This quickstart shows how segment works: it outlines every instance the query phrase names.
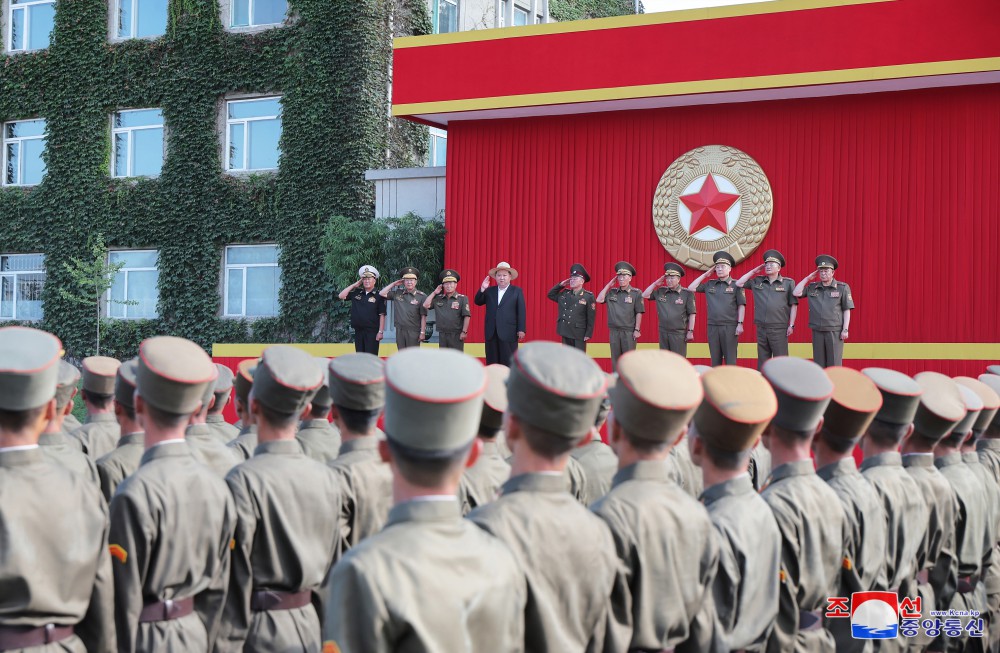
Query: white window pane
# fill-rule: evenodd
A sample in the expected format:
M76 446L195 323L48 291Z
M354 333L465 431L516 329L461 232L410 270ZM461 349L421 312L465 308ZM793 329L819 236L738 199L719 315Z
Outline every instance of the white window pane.
M448 139L434 136L432 140L433 145L432 150L432 158L431 165L436 166L442 166L446 165L446 152L447 140Z
M13 319L14 315L14 277L5 275L0 278L0 318Z
M272 316L278 314L278 293L280 285L280 272L278 267L252 267L246 269L246 316Z
M33 271L44 269L44 254L13 254L0 257L0 271L8 272L11 271L24 271L28 270Z
M260 118L258 117L272 117L280 115L281 110L280 103L280 98L265 98L265 99L246 101L237 101L229 102L228 107L228 111L230 119Z
M154 177L160 174L163 161L163 129L136 129L132 134L133 176L147 176Z
M46 121L42 119L25 120L7 123L6 138L21 138L35 136L44 136Z
M242 291L243 287L243 268L238 268L229 271L227 285L227 303L225 311L226 315L243 315Z
M128 174L128 133L117 133L114 138L114 150L113 154L114 160L114 175L117 177L126 177Z
M525 11L519 8L515 7L513 14L513 22L514 26L523 26L528 24L528 12Z
M258 246L232 247L227 248L226 257L227 265L246 264L265 264L267 263L276 264L278 259L278 249L277 245L262 245Z
M21 50L26 48L25 40L24 27L26 12L24 7L19 9L12 9L11 14L12 18L11 33L11 50Z
M22 274L17 276L17 319L28 320L37 320L42 318L42 290L45 278L45 274Z
M279 149L279 142L281 130L281 119L275 120L259 120L248 123L249 129L249 169L274 169L278 167Z
M156 267L157 263L157 252L154 250L146 250L144 251L116 251L110 252L110 261L112 264L119 263L125 263L127 268L147 268Z
M137 0L138 7L137 26L136 37L148 37L159 36L165 34L167 22L167 0Z
M250 0L231 0L231 27L250 26Z
M125 305L116 302L125 301L125 281L126 273L120 270L115 276L110 290L109 315L113 317L125 317Z
M139 303L128 307L127 313L129 317L156 317L158 271L128 271L128 299Z
M128 127L146 127L150 126L155 127L163 125L162 111L159 109L146 109L142 110L132 110L122 111L115 114L115 128Z
M260 25L277 24L284 21L287 10L287 0L253 0L253 25Z
M448 33L458 31L458 8L457 3L451 0L438 0L438 33Z
M132 31L133 3L137 0L118 0L117 32L116 33L119 38L129 38L133 36Z
M48 48L50 41L50 34L54 25L55 7L54 3L47 3L45 4L33 5L28 9L31 13L30 20L30 32L28 36L28 47L31 49L39 49Z
M244 139L245 125L241 123L230 124L229 135L230 140L229 149L229 169L236 169L234 170L244 169L245 165L244 158Z
M6 154L7 164L5 172L5 183L10 184L15 184L19 183L20 179L19 171L20 167L20 143L9 143L6 148Z
M21 183L27 185L33 185L41 182L45 174L46 168L42 156L45 146L45 139L29 139L22 141Z

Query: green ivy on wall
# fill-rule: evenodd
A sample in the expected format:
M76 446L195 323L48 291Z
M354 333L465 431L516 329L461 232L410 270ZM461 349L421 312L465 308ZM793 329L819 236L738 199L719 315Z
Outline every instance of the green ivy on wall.
M122 358L134 355L141 339L160 332L189 337L207 348L213 342L333 341L344 337L344 307L334 300L334 286L324 269L321 241L330 215L346 215L365 220L373 214L373 186L364 180L365 169L419 165L427 152L426 128L386 118L392 36L429 33L430 23L423 0L291 0L287 26L251 34L229 33L223 29L218 0L170 0L167 34L159 39L108 43L109 0L58 0L50 49L0 57L0 120L46 118L46 177L38 187L0 190L0 252L45 252L44 327L62 338L69 357L81 357L93 353L94 316L60 297L57 288L69 281L62 262L87 255L88 235L103 232L109 247L159 249L159 319L107 322L102 329L102 352ZM235 93L283 95L280 172L239 178L223 174L218 121L224 96ZM251 321L220 318L222 259L226 244L276 242L281 248L282 287L280 316ZM110 178L110 113L123 108L162 108L166 126L167 156L158 179L124 180Z
M559 22L634 14L636 7L635 0L551 0L550 7L550 15ZM643 6L640 0L638 13L643 13Z

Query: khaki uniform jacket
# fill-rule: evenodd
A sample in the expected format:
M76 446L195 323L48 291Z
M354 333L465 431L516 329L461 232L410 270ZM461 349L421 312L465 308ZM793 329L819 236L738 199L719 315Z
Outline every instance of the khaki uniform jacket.
M68 469L93 482L99 487L100 481L94 460L82 453L74 444L70 444L70 440L77 441L61 430L57 433L40 434L38 443L45 454Z
M436 329L440 333L451 333L456 334L461 332L464 322L464 318L472 316L467 295L456 292L452 295L439 294L432 301L432 306L435 312ZM419 320L417 325L419 329Z
M958 562L955 548L956 544L955 525L959 508L957 499L951 486L936 468L932 454L909 454L902 457L904 467L920 488L929 511L928 524L924 545L918 555L918 573L922 570L928 571L928 583L919 585L919 591L923 599L923 610L947 610L957 586Z
M566 480L566 488L572 496L584 506L589 506L588 498L591 494L588 477L585 469L575 458L569 457L564 472L564 477Z
M233 425L228 423L221 414L210 414L206 416L206 423L218 432L220 439L223 444L227 444L237 437L240 433L240 429Z
M989 603L990 612L994 620L991 625L990 632L990 643L993 648L990 650L1000 650L1000 627L994 627L1000 619L1000 543L993 547L992 561L986 576L985 582ZM1000 491L1000 439L980 439L976 445L977 452L980 462L987 472L995 487ZM998 511L1000 511L1000 497L998 497ZM1000 538L1000 524L998 524L998 538Z
M741 476L706 488L701 497L713 525L720 553L717 573L713 582L713 602L716 608L718 623L731 650L760 648L771 633L778 614L781 555L781 536L771 510L753 488L748 475Z
M972 591L964 592L964 583L953 596L949 608L959 610L973 609L985 613L986 600L985 587L978 581L989 564L989 558L992 547L990 522L993 517L988 496L975 473L964 461L960 452L935 458L935 465L953 489L958 503L955 525L955 550L957 557L959 578L975 577L975 586Z
M691 457L687 435L671 449L667 462L670 478L693 498L699 498L703 490L703 477L700 467L696 466Z
M468 518L506 543L512 550L519 567L526 576L529 596L525 615L525 650L531 652L625 651L631 638L629 596L625 569L616 555L614 542L607 524L578 503L566 490L564 477L558 474L530 473L511 478L502 486L500 498L470 513Z
M587 480L585 488L585 494L581 500L584 504L588 506L607 494L610 489L618 467L618 459L611 447L603 443L600 438L596 438L589 443L581 447L576 447L571 451L571 455L580 465L583 469Z
M108 545L108 514L97 488L90 480L75 474L67 474L64 467L47 456L39 448L0 451L0 542L4 543L0 548L0 626L42 627L50 623L75 627L76 634L59 643L28 649L32 653L74 652L107 653L115 649L113 582Z
M846 520L848 543L847 557L852 564L844 564L841 572L840 591L836 596L850 596L853 592L874 591L885 591L888 587L885 570L886 562L885 555L887 535L887 520L880 500L870 483L859 472L853 455L821 468L816 472L836 493L842 504ZM871 640L853 639L850 619L834 618L826 622L836 641L838 652L860 652L874 650Z
M144 444L144 432L137 432L121 436L117 447L97 461L96 465L100 479L100 484L102 493L109 504L119 485L139 468L141 459L145 449Z
M318 651L321 647L321 629L320 616L313 604L291 610L252 611L251 600L254 591L267 590L287 592L312 591L316 597L332 565L339 556L339 510L341 495L338 477L328 466L308 458L294 439L260 443L252 458L234 468L225 478L235 502L237 519L229 587L218 651L259 651L269 653L280 651Z
M343 499L341 506L341 551L354 547L364 539L380 531L384 526L392 505L392 476L389 466L380 459L377 436L366 436L345 442L341 445L341 454L330 466L340 477Z
M207 424L192 424L187 427L185 437L195 459L213 470L221 478L225 478L231 469L243 461L238 452L220 442L217 431Z
M997 540L1000 535L1000 487L995 480L990 470L981 462L979 452L965 452L962 459L976 475L985 494L989 507L991 518L988 524L988 538L990 542L990 562L983 575L983 581L986 593L995 596L1000 594L1000 552L996 546Z
M120 427L113 413L103 413L89 416L86 423L70 434L80 441L84 452L95 461L116 447L121 434Z
M779 592L779 612L774 629L765 647L769 653L788 652L814 653L835 650L834 638L825 627L809 628L812 617L803 613L817 613L821 617L829 596L837 596L841 571L847 559L847 527L845 517L836 493L815 474L812 460L801 460L781 465L773 470L770 480L760 494L772 509L782 540L782 579Z
M234 440L230 441L227 445L235 450L242 460L250 459L258 443L257 428L256 424L247 427L243 427L238 435Z
M307 456L319 462L330 463L338 457L341 447L341 436L338 428L325 419L310 419L302 422L296 437L304 452Z
M432 498L408 501L393 507L385 528L352 550L332 570L324 621L324 640L335 642L334 651L345 653L432 653L465 652L516 653L524 650L524 618L527 593L524 577L508 547L461 518L457 501Z
M576 292L557 283L547 294L547 298L559 304L557 323L557 334L562 337L579 340L592 337L596 319L596 300L593 293L582 289Z
M70 433L77 428L83 425L72 413L65 416L63 423L63 429L68 433Z
M772 468L771 455L769 450L759 441L751 451L751 455L748 469L754 489L759 492L771 475Z
M186 440L155 445L144 453L139 469L121 484L111 503L110 544L119 546L124 553L113 561L115 584L115 617L120 652L209 651L216 640L225 600L230 563L230 550L235 524L233 500L224 481L195 459ZM180 600L194 597L195 612L177 620L140 623L139 616L144 604L167 600Z
M640 461L622 469L616 474L610 492L592 506L591 510L604 520L610 528L619 558L626 569L631 601L630 624L632 631L630 649L658 650L673 647L702 635L711 637L711 629L704 633L692 630L692 624L712 597L712 586L718 562L719 550L710 519L704 507L668 478L666 462L662 461ZM703 641L695 650L706 651Z
M500 453L497 442L484 440L482 444L482 450L474 465L465 469L459 485L458 496L464 515L478 507L493 501L497 496L502 485L509 478L511 468Z

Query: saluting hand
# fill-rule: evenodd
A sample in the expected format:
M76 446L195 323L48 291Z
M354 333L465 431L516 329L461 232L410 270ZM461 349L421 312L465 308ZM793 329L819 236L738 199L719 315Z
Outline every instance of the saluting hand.
M439 284L432 293L436 295L441 294L443 291L443 284Z
M492 278L488 275L487 275L481 285L481 290L484 291L490 286Z
M561 281L560 284L563 287L568 287L570 283L570 281L568 278Z

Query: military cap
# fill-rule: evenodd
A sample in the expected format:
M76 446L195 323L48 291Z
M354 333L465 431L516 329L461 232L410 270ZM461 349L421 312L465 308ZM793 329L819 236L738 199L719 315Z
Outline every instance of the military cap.
M236 373L234 376L234 386L236 397L244 406L248 406L248 396L253 384L253 380L255 371L260 359L247 359L238 364Z
M742 452L751 449L778 410L778 403L772 388L761 374L755 370L734 366L722 366L707 370L701 378L705 398L696 411L693 419L699 438L718 449L729 452Z
M987 428L996 416L1000 406L1000 395L991 387L982 381L969 377L961 376L954 379L959 385L967 387L978 395L983 404L983 408L973 426L973 430L980 432Z
M876 415L876 419L889 424L900 425L908 425L912 423L923 392L922 387L909 376L900 372L884 368L870 367L862 370L863 374L873 381L882 395L883 405Z
M839 267L839 263L833 256L827 255L820 255L816 257L815 262L817 268L827 268L835 270Z
M143 341L139 348L139 359L136 375L136 390L146 403L164 412L181 415L194 413L201 406L206 384L213 385L218 372L210 358L203 349L190 340L172 336L157 336Z
M117 372L116 377L114 397L116 402L129 409L134 409L134 394L136 387L136 377L138 366L138 358L134 358L122 363Z
M589 282L591 278L587 270L583 265L578 263L574 263L571 267L570 272L570 276L579 276L583 278L585 282Z
M812 431L817 427L832 397L834 390L833 383L820 366L813 361L789 356L779 356L766 361L761 371L764 376L773 387L778 401L778 411L773 423L780 428L796 432Z
M219 394L231 391L234 383L234 374L229 367L218 363L216 364L218 375L213 386L214 393Z
M80 371L73 365L64 360L60 360L59 366L56 392L57 406L62 407L66 405L72 398L81 376Z
M934 440L939 440L950 432L966 414L966 408L957 384L946 375L934 372L924 371L914 377L923 390L914 419L915 430L925 437Z
M713 265L716 264L723 263L727 264L731 267L735 266L735 260L732 255L725 251L717 251L713 256Z
M211 405L215 395L214 390L215 381L206 385L203 392L201 400L202 404L202 410L208 409ZM219 372L216 367L216 379Z
M663 350L633 350L622 355L617 362L617 384L609 390L616 420L630 436L655 442L671 442L688 423L703 399L703 389L698 374L683 356Z
M503 415L506 411L508 403L507 394L507 381L510 371L508 367L500 364L491 364L485 368L487 383L484 395L484 402L480 424L481 429L495 430L501 428Z
M332 404L332 400L329 390L329 369L330 359L323 357L315 357L314 360L321 373L322 379L321 385L318 389L312 399L312 404L317 406L328 407Z
M962 384L957 384L960 393L965 406L966 412L952 430L952 434L966 435L973 430L973 427L981 413L984 405L982 400L976 392L970 388Z
M505 271L509 273L511 277L511 280L518 278L518 272L510 266L510 264L502 260L496 267L490 269L489 276L495 278L497 271Z
M635 268L629 263L625 261L618 261L615 265L616 274L628 274L635 277L636 272Z
M83 389L98 395L110 395L114 393L116 373L118 368L121 364L117 359L103 356L91 356L83 359L82 364Z
M439 283L452 282L456 282L460 281L460 276L458 272L453 269L445 269L440 273L439 278Z
M385 382L386 394L385 429L387 438L412 450L431 455L441 452L450 452L465 446L475 438L478 432L487 382L483 366L478 360L453 350L411 348L398 353L385 363Z
M351 353L332 359L329 365L329 390L333 403L337 406L355 410L373 410L382 408L385 404L385 377L384 362L375 355L368 353Z
M782 254L778 250L770 249L763 253L763 259L764 263L773 262L778 263L781 268L785 267L786 263Z
M296 415L302 412L322 384L322 375L312 356L301 349L290 345L275 345L265 349L254 374L252 393L256 400L276 412L288 415Z
M669 262L664 264L663 268L667 276L675 276L684 277L686 274L684 268L678 264L673 262Z
M1000 375L990 374L983 374L978 377L978 380L986 385L999 395L1000 395ZM994 416L991 424L995 427L1000 427L1000 410Z
M994 375L1000 375L1000 365L991 365L987 367L987 373Z
M835 438L852 441L861 437L865 432L883 403L882 395L877 386L871 379L858 371L847 367L836 366L824 369L834 387L834 393L824 415L824 431Z
M605 375L591 358L578 349L551 342L533 341L519 348L513 358L507 386L508 392L509 412L524 422L566 439L579 439L589 432L593 425L607 386Z
M359 278L371 277L377 279L380 277L380 273L374 266L368 265L364 265L359 268L358 273Z
M609 392L616 385L617 379L617 375L613 374L606 374L607 386L605 394L602 399L597 415L595 418L595 426L601 425L605 422L612 407Z
M419 271L414 267L404 267L401 271L401 279L418 279Z
M700 376L713 369L711 366L698 364L693 366Z
M54 398L58 380L61 343L53 334L32 328L12 326L0 328L0 409L8 411L24 411L41 407Z

